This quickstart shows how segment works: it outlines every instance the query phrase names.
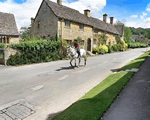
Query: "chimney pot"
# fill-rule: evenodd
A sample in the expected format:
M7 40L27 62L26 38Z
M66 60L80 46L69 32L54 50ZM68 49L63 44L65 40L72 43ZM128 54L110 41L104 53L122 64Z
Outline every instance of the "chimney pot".
M103 16L103 20L106 24L107 20L107 14L104 14Z
M110 24L114 25L113 24L113 21L114 17L110 17Z
M84 14L88 17L90 17L90 11L91 10L87 9L85 11L84 9Z
M62 0L57 0L57 3L60 5L62 5Z

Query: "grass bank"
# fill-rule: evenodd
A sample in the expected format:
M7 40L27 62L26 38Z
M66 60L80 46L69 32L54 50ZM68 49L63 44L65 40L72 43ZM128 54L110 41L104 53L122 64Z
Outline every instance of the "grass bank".
M68 108L61 113L54 117L52 120L96 120L101 117L106 110L107 110L114 100L119 93L122 89L127 83L129 81L133 74L133 72L123 72L121 73L113 74L109 76L98 85L95 87L81 98L76 102L73 104Z

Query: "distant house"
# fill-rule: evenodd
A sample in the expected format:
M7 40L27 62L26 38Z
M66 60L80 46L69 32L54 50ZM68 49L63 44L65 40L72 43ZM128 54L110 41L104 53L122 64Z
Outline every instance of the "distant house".
M136 42L147 43L147 38L144 38L146 37L142 34L138 34L140 35L132 35L132 40Z
M76 10L62 5L62 0L57 0L57 3L52 2L48 0L43 0L37 13L35 17L36 18L31 18L31 24L30 33L31 37L39 37L50 40L56 38L56 36L61 36L61 39L67 41L68 44L72 45L72 44L76 38L81 37L82 39L81 45L82 45L84 49L88 51L92 51L92 48L97 46L98 39L95 34L99 34L105 33L108 37L107 41L105 41L105 44L110 45L116 44L115 36L117 35L121 36L122 41L123 40L124 32L123 27L124 29L124 25L118 26L117 27L113 25L113 17L110 17L110 23L106 23L107 19L107 14L103 14L103 21L100 20L96 18L90 16L90 10L86 9L83 14Z
M15 18L13 14L0 12L0 43L10 44L11 43L19 43L19 35L15 20Z

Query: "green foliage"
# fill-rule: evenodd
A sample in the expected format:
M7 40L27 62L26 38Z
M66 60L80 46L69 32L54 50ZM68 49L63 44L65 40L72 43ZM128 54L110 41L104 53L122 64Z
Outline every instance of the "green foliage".
M118 35L119 36L115 36L115 39L117 43L118 44L121 40L120 36Z
M93 47L92 53L95 54L99 53L99 49L100 48L96 47L94 49Z
M108 47L105 45L100 45L99 48L99 54L104 54L108 52Z
M102 34L98 34L94 35L98 38L98 43L97 44L98 46L103 45L105 44L108 38L108 36L104 33Z
M133 43L128 43L128 47L131 48L144 48L149 46L145 43L141 43L135 42Z
M31 39L30 38L30 31L26 28L22 28L26 30L25 31L21 36L24 41Z
M112 53L113 51L112 47L107 45L108 49L108 53Z
M124 28L124 40L127 44L128 43L132 42L131 38L132 34L131 30L129 29L131 28L125 27Z
M76 40L80 43L82 40L83 39L79 36Z
M3 43L1 43L0 46L0 48L5 48L7 46Z
M11 44L11 47L14 48L21 50L21 54L16 53L18 54L12 55L10 56L7 62L7 65L17 65L28 64L44 62L48 62L56 60L63 59L64 55L65 54L61 53L59 47L60 49L61 43L60 41L50 41L44 40L38 39L40 40L33 40L27 41L17 44Z
M118 50L118 45L116 44L112 46L112 50L116 52L120 50Z

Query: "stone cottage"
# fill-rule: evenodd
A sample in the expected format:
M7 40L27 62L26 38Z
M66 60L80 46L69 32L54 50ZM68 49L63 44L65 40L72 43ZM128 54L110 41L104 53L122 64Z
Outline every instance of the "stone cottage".
M145 37L143 34L138 34L140 35L132 35L131 39L136 42L147 43L148 39L146 38Z
M111 45L116 44L115 35L120 35L122 40L124 35L123 31L124 25L115 27L113 24L113 17L110 17L110 23L106 23L107 19L107 14L103 14L103 21L97 19L90 16L90 10L84 10L84 14L83 14L76 10L62 5L62 0L57 0L57 3L52 2L48 0L43 0L39 9L35 17L36 18L31 18L31 24L30 33L31 37L41 37L45 39L51 40L56 38L56 36L61 36L61 39L67 41L67 43L71 45L73 41L79 37L82 39L81 45L84 49L88 51L92 51L92 48L97 46L97 42L98 40L96 36L96 34L100 34L104 33L108 36L108 40L106 42L107 45Z
M13 14L0 12L0 43L10 44L11 43L19 43L19 35L16 23L15 18Z

